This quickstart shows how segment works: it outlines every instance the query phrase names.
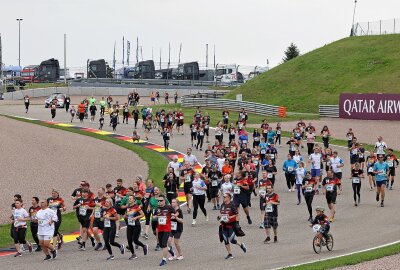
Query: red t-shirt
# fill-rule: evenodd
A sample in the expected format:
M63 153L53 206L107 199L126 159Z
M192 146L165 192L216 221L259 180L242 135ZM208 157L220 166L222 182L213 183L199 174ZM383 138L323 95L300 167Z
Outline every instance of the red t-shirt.
M171 232L171 214L175 212L171 205L166 205L162 207L158 207L155 214L158 218L158 222L157 229L158 232Z

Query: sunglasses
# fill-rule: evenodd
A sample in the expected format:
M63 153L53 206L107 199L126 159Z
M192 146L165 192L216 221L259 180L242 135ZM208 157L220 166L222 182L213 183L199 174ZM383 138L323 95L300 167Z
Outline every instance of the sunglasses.
M158 200L158 202L163 202L165 200Z

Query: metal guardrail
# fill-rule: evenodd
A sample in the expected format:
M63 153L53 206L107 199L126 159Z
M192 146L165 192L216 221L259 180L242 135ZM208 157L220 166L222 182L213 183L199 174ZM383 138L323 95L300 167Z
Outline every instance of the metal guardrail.
M151 85L165 85L186 86L211 86L215 85L215 81L208 81L186 80L176 80L154 79L124 79L102 78L91 78L89 79L83 79L79 80L80 82L93 83L104 83L115 84L136 85L140 84Z
M220 98L224 96L225 94L229 93L229 91L225 91L219 90L218 91L210 92L200 92L192 94L185 95L184 97L187 98Z
M239 111L243 108L248 112L261 115L278 116L282 116L286 113L282 114L282 110L284 107L262 104L251 102L224 99L208 98L196 98L184 96L181 99L181 105L184 107L204 107L220 109L226 109L234 111Z
M339 118L339 106L337 105L319 105L319 113L320 117L338 118Z

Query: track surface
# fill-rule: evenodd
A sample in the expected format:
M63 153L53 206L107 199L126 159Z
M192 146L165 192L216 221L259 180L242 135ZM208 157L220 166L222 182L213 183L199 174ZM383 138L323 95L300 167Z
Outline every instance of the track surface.
M369 190L368 184L364 181L361 193L361 205L357 207L353 206L352 192L350 180L343 178L343 194L338 196L337 213L335 221L332 225L331 231L335 238L335 246L333 252L324 251L319 255L314 254L311 246L313 234L307 225L307 210L304 202L298 207L296 195L287 191L284 176L281 172L276 179L276 191L281 197L281 205L279 209L279 242L275 244L264 245L262 240L266 237L264 231L258 228L259 222L258 197L252 199L251 215L253 220L253 225L249 225L244 220L240 223L247 235L242 239L248 246L249 252L245 255L238 247L233 247L234 260L226 261L223 258L227 252L217 238L217 211L212 211L210 204L206 204L210 217L210 221L207 225L201 213L199 214L197 227L190 227L191 217L185 215L185 225L182 240L185 259L180 262L169 263L168 267L172 266L176 269L184 269L189 267L193 269L219 269L223 267L228 267L232 269L242 269L246 267L253 269L269 269L334 256L364 249L394 241L400 239L400 216L396 214L400 200L398 185L393 191L387 191L386 203L384 208L379 207L374 198L375 193ZM27 265L33 268L49 269L54 267L68 269L98 269L102 267L129 267L133 264L137 267L145 267L149 269L157 269L161 253L153 251L155 245L154 238L146 241L149 245L151 251L145 259L140 250L138 254L139 258L134 262L127 260L128 255L120 255L115 249L116 259L112 262L105 262L106 252L96 252L89 250L82 252L78 251L74 243L66 245L60 253L58 260L45 265L40 261L44 254L25 255L21 258L6 257L0 258L0 263L13 263L13 269L26 269ZM0 106L0 113L24 116L45 120L49 120L50 112L40 106L32 106L30 112L26 115L23 111L22 106ZM184 152L190 144L186 126L186 135L176 135L172 138L170 148ZM349 175L349 162L347 150L341 148L336 148L345 162L344 176ZM131 122L129 125L120 125L116 128L119 134L130 135L133 127ZM149 141L162 145L162 139L157 131L152 131ZM58 110L56 118L58 122L69 121L69 117L64 111ZM284 157L288 150L286 145L279 149L280 155L277 168L280 169ZM320 205L327 206L324 197L320 194L314 198L314 206ZM97 129L97 123L92 124L86 121L85 126ZM195 155L203 162L202 152L194 151ZM123 232L117 242L126 243ZM107 124L104 130L111 131ZM138 132L143 133L141 127Z

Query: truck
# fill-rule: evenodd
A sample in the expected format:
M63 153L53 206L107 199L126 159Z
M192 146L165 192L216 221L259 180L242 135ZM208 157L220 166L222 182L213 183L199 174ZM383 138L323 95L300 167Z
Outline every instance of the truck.
M198 62L190 62L186 63L183 63L178 65L176 76L176 79L181 80L199 80L199 76L200 74Z
M37 78L39 66L37 65L30 65L23 68L20 75L22 81L26 83L31 83L38 82L36 78L35 80L36 76Z
M104 59L94 60L89 60L88 58L87 63L87 78L107 78L107 69L106 62Z
M243 74L239 72L238 73L238 68L235 64L225 65L217 64L216 67L215 71L214 80L216 83L228 84L243 83L244 81Z
M124 73L125 78L132 79L155 79L155 68L154 61L152 60L145 60L147 61L142 61L137 63L134 67L127 67L125 70L125 75Z
M66 68L66 72L64 72L64 68L63 68L61 69L60 70L60 80L64 80L64 76L66 79L66 80L70 80L71 79L70 72L68 68Z
M33 79L39 82L55 82L59 80L60 76L60 72L59 61L56 59L52 58L42 62L38 68L37 74L35 78Z

